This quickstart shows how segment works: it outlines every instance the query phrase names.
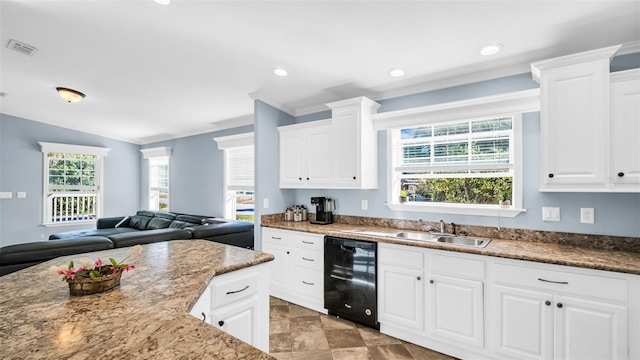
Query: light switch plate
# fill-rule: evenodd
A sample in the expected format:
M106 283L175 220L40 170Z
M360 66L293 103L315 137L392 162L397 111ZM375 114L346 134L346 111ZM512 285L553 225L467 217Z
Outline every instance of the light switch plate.
M264 209L268 209L269 207L269 200L268 198L264 198L263 201L263 207Z
M543 207L542 210L542 220L545 221L560 221L560 208L558 207Z
M12 192L0 192L0 199L11 199L12 197Z
M368 200L364 199L362 199L361 202L361 210L368 210Z
M26 198L26 192L17 192L16 194L17 198Z

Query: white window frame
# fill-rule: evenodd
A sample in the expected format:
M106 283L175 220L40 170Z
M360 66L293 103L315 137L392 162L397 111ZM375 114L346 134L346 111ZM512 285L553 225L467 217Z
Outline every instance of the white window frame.
M170 211L171 203L171 193L170 189L171 181L171 163L170 159L172 151L172 147L157 147L155 148L141 149L142 155L143 153L143 158L147 160L148 177L147 198L148 203L147 206L148 209L153 209L151 201L152 196L153 192L159 190L159 189L153 187L151 180L152 173L151 169L152 165L151 163L153 158L167 158L168 172L169 176L166 190L169 205L167 209L162 211ZM154 209L159 211L159 209Z
M449 214L506 217L514 217L521 213L526 211L523 206L522 147L522 113L540 110L539 89L523 91L472 99L391 112L381 113L374 115L374 127L379 130L390 130L449 122L457 120L469 120L495 117L514 116L514 166L512 207L508 208L503 208L498 205L460 204L438 203L419 203L413 202L399 203L399 177L395 177L392 131L387 131L387 206L394 211L402 211Z
M223 188L224 210L224 217L230 219L235 219L236 217L235 194L234 196L235 191L228 190L227 177L227 157L228 153L227 150L233 148L249 146L254 146L254 132L248 133L212 138L218 144L218 149L224 151L223 170ZM254 183L254 202L255 200L255 181Z
M103 160L111 149L109 148L87 146L67 144L43 142L37 142L40 146L43 157L43 192L42 196L43 202L42 211L43 209L42 221L42 225L47 227L72 225L94 223L102 216L103 208L103 179L104 162ZM80 154L87 155L92 155L97 156L95 170L96 190L96 219L86 220L77 220L58 222L51 222L48 212L49 169L49 161L48 154L50 153Z

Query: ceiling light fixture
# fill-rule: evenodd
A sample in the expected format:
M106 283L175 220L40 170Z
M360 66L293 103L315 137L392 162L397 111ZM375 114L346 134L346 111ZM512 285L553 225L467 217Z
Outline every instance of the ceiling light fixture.
M81 101L85 96L84 94L75 90L67 88L59 87L56 88L56 89L61 98L69 103L73 103Z
M281 77L284 77L288 75L288 72L284 69L281 68L277 68L273 70L274 74Z
M490 43L481 48L480 53L480 54L484 56L488 56L493 55L499 52L504 46L503 44L499 43Z
M155 2L162 5L166 5L170 4L171 0L154 0L154 2Z
M401 68L394 68L389 71L389 75L392 77L401 77L405 75L405 70Z

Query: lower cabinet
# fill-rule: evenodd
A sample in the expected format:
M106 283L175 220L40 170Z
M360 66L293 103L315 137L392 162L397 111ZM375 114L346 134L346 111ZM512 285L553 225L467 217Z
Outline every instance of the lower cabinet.
M619 276L594 276L591 271L581 271L577 268L568 273L564 267L548 265L532 264L528 267L496 263L494 281L491 288L492 320L489 330L494 332L491 348L499 358L510 359L619 359L638 358L639 343L638 326L630 326L629 315L630 293L637 299L638 283L623 274ZM630 310L638 318L638 302ZM629 333L630 328L635 333L635 337Z
M269 352L269 284L270 262L216 276L212 280L189 313L199 319L218 328L227 333L265 352Z
M268 228L262 228L262 251L274 255L274 265L270 280L270 295L320 312L326 313L324 306L324 282L323 273L324 235Z

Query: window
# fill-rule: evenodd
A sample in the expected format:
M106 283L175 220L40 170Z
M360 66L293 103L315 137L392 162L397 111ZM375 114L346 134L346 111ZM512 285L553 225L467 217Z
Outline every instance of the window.
M387 130L387 206L393 210L468 215L514 217L524 211L522 200L522 113L540 111L540 89L531 89L516 92L469 99L414 108L385 112L374 115L374 125L376 129ZM503 196L510 197L511 205L505 208L497 203ZM402 189L406 191L407 201L402 201L400 197Z
M249 133L218 138L213 139L218 143L219 149L224 150L224 175L225 213L225 217L234 219L254 222L254 204L255 200L254 189L254 156L253 133Z
M93 221L101 215L102 203L102 192L101 188L102 176L102 159L110 149L104 148L40 142L44 162L43 219L44 225L79 223L89 221Z
M514 184L521 180L516 177L516 152L520 122L520 115L511 115L458 121L450 121L420 126L415 126L391 130L392 168L392 193L396 194L396 204L422 206L426 212L431 206L434 211L438 208L447 212L453 208L460 213L463 208L485 210L489 208L497 209L501 200L514 200ZM509 208L519 205L519 201L515 201Z
M145 159L148 159L148 173L149 177L148 198L148 209L159 211L169 211L170 201L170 161L171 147L160 147L158 148L142 149L141 151Z

